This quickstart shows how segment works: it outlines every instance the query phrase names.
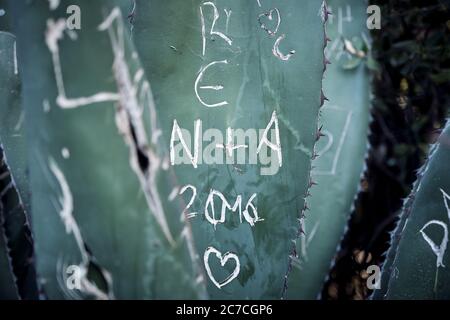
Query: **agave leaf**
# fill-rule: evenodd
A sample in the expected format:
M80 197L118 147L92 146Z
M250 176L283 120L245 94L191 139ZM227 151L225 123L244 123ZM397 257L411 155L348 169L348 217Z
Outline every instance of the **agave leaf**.
M419 171L417 180L411 194L405 203L396 228L391 237L391 246L386 255L386 260L383 266L380 289L375 291L372 299L450 299L450 293L448 285L450 276L446 266L450 264L450 257L448 251L448 231L450 224L450 181L447 171L447 165L450 160L450 126L448 121L446 126L438 140L437 144L432 147L426 163Z
M151 1L137 0L134 18L133 37L147 75L153 85L156 107L160 119L163 137L169 142L175 121L194 136L194 121L201 119L203 132L212 127L218 135L204 140L200 153L204 152L206 145L226 144L227 128L265 130L275 112L279 126L282 154L282 167L278 167L276 152L272 152L277 173L265 176L260 170L268 164L231 161L227 164L199 162L196 169L189 163L174 166L181 191L185 185L194 186L197 196L192 199L192 186L183 194L184 200L194 200L187 211L191 216L195 243L204 267L210 296L217 299L262 299L282 297L285 289L285 277L290 268L293 243L298 235L299 219L310 184L311 160L318 127L317 121L321 100L321 85L324 66L324 13L321 0L305 1L288 0L281 2L268 0L260 1ZM242 211L251 198L261 220L252 225L245 219L240 220L239 211L226 210L225 221L214 226L211 212L214 205L217 219L223 202L215 193L213 205L207 201L212 189L221 193L231 207L241 195ZM245 151L246 157L256 154L255 148ZM225 150L215 151L225 158Z
M321 132L323 136L319 141L315 150L318 156L313 162L314 170L311 178L318 184L310 190L311 197L308 201L309 210L304 220L303 233L297 243L297 252L298 258L290 275L289 282L288 298L299 299L316 299L320 294L338 245L344 233L358 189L367 150L370 113L370 76L365 66L362 45L368 38L366 24L366 2L358 0L331 0L326 2L332 14L327 24L327 36L330 40L326 48L327 58L331 63L325 74L324 85L324 92L328 99L321 111Z
M120 10L110 1L93 1L83 0L76 3L81 13L81 30L68 30L66 9L72 1L60 1L55 9L46 1L11 1L14 11L18 40L19 59L22 63L23 92L28 134L33 223L38 259L37 268L44 289L49 298L94 298L98 299L125 298L199 298L205 296L201 284L197 283L198 277L189 226L173 213L182 210L182 201L168 202L167 197L176 180L166 164L168 159L157 136L158 124L154 113L150 86L141 69Z

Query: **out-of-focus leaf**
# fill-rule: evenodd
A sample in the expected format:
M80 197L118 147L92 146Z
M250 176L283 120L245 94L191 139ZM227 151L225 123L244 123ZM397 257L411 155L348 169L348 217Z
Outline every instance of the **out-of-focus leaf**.
M374 292L373 299L450 299L450 293L448 285L450 279L450 274L446 266L450 264L450 256L448 250L448 232L450 224L450 181L448 173L448 164L450 160L450 125L448 124L442 133L437 144L432 147L427 162L418 173L418 177L411 194L405 202L403 209L396 227L391 236L391 245L386 255L386 260L383 267L379 289Z

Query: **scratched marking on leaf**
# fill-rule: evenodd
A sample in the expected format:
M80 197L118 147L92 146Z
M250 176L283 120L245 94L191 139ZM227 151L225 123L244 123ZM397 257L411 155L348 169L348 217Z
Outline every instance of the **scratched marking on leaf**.
M188 189L192 190L192 195L188 203L182 213L181 217L181 221L184 221L184 219L189 219L194 217L199 213L195 212L189 212L188 210L192 205L197 195L197 190L194 186L190 185L186 185L180 190L179 194L182 195L186 192L187 188Z
M62 194L58 201L61 208L59 212L60 217L65 227L66 233L73 235L81 255L82 261L78 266L80 271L80 291L93 296L98 299L105 300L114 298L112 290L112 276L108 271L102 268L101 272L108 284L108 292L104 292L98 288L96 284L92 282L87 278L88 272L88 267L91 262L91 255L87 252L85 243L82 237L80 229L73 215L74 207L73 197L65 176L52 158L49 158L49 168L57 180L61 190ZM65 288L63 285L63 291Z
M420 232L425 241L428 243L436 257L436 268L445 267L443 260L447 248L448 242L448 229L447 224L441 221L437 220L431 220L423 226ZM440 244L438 245L425 233L425 229L431 225L436 225L442 227L443 231L444 231L444 235ZM447 212L447 216L450 222L450 208L448 202L450 200L450 196L442 189L440 189L443 197L443 201ZM437 279L437 270L436 272L436 281ZM437 282L435 284L435 291L436 287Z
M287 61L288 60L294 55L296 51L295 50L291 50L288 54L283 54L280 50L279 46L282 40L284 40L286 36L287 35L283 34L282 35L278 37L274 44L272 51L273 54L278 58L283 61Z
M271 36L273 36L277 33L281 23L281 18L279 10L275 8L268 11L270 12L263 13L258 16L258 20L261 27L264 30ZM276 21L276 25L274 29L274 30L269 29L266 25L262 20L263 17L265 17L270 21L274 20L273 19L273 14L275 11L277 19Z
M229 127L228 127L226 131L227 137L227 142L225 145L224 143L220 144L216 144L216 148L223 149L227 150L226 151L226 154L231 158L233 154L233 151L239 149L246 149L249 147L248 146L244 144L236 145L233 142L233 136L232 138L233 133L233 129Z
M233 205L229 202L223 194L219 191L212 189L210 192L206 201L204 212L207 221L213 225L216 230L217 224L221 224L225 223L226 215L226 211L230 210L233 212L239 211L239 215L240 223L242 223L242 217L253 227L258 222L264 221L264 219L260 218L256 207L253 203L253 200L256 198L257 194L255 193L250 197L243 211L242 210L242 196L238 195ZM215 197L219 198L221 202L221 209L220 218L216 220L215 213L215 203L214 201ZM253 213L253 217L251 216L250 211Z
M332 112L338 115L342 114L346 116L344 122L342 129L337 132L338 136L337 144L334 149L333 145L335 141L335 136L330 132L325 130L323 133L327 136L327 141L326 145L319 151L315 166L318 168L312 171L312 175L335 175L337 171L337 167L339 163L340 156L342 152L350 127L353 115L353 111L348 111L343 108L336 106L328 106L324 108L324 115L332 116ZM330 162L327 155L332 151L332 157ZM327 156L327 158L323 157ZM324 163L326 166L325 168Z
M225 33L228 33L229 25L231 17L232 11L231 9L227 10L228 9L224 9L224 11L226 15L226 22Z
M259 14L258 19L261 28L268 33L269 36L275 36L278 32L281 22L281 16L280 12L278 8L273 8L267 12ZM283 61L288 61L296 52L295 50L291 50L285 55L280 49L280 45L282 41L287 37L283 34L277 38L273 46L272 51L273 55L279 59ZM276 23L274 29L270 29L265 22L261 21L264 17L268 19L268 21L273 21L274 17L272 16L275 11L277 18ZM257 4L261 7L260 3Z
M211 246L212 247L208 247L204 254L204 265L208 276L215 286L220 289L228 284L232 281L239 275L240 271L240 263L239 259L237 255L231 252L226 252L223 256L220 251ZM213 253L220 261L221 266L224 267L228 260L234 260L236 265L233 271L230 275L220 282L216 280L212 273L209 263L209 256Z
M332 134L327 130L323 130L322 133L326 138L327 136L327 144L321 149L317 151L318 157L326 153L330 150L333 145L334 141L334 138ZM335 170L332 169L331 171L333 174Z
M440 189L441 193L442 193L445 207L447 211L447 215L450 222L450 208L448 202L449 200L450 202L450 196L442 189Z
M437 220L431 220L423 226L420 230L420 232L425 241L429 244L433 252L436 256L437 257L436 262L436 266L439 267L441 266L444 267L446 266L443 264L443 257L445 253L447 247L448 239L448 229L446 224L441 221ZM444 237L443 237L440 245L435 244L431 238L423 231L430 225L438 225L442 227L444 231Z
M13 57L14 61L13 59L14 65L14 74L16 75L18 74L18 70L17 53L17 45L16 41L14 41L13 50Z
M205 6L211 6L213 9L213 21L209 33L212 37L214 35L218 36L224 40L227 44L231 46L232 44L232 40L227 36L223 33L215 30L215 25L219 18L220 17L219 12L216 6L213 2L204 2L200 7L201 24L202 36L202 55L205 56L206 50L206 27L204 15L202 7ZM228 27L229 20L229 16L230 14L231 16L231 10L229 14L226 11L227 21L227 25ZM227 26L226 29L228 28Z
M109 15L98 28L101 31L108 31L114 54L113 74L120 92L101 92L90 96L70 99L66 96L60 60L58 43L63 37L66 26L64 19L60 19L55 23L51 18L47 22L46 43L52 55L54 70L58 92L57 103L62 109L75 108L101 102L118 102L116 117L116 124L130 150L130 166L136 174L143 190L148 205L169 242L174 246L174 240L169 229L156 185L156 176L162 161L149 146L142 117L144 105L149 107L153 143L162 134L156 125L156 113L149 83L143 80L143 70L138 70L134 76L134 83L131 79L128 66L125 60L123 26L120 9L115 7ZM148 168L141 168L138 159L138 151L148 158ZM113 21L117 21L117 31L113 30ZM132 129L136 135L133 139Z
M47 21L47 29L45 35L45 39L47 46L51 52L55 76L57 84L58 94L56 101L59 106L64 109L76 108L82 106L89 105L95 103L113 101L119 101L119 96L117 93L105 92L100 92L91 96L75 98L73 99L67 97L64 84L60 59L58 42L62 40L64 36L64 32L66 29L66 23L64 19L60 19L55 22L52 18Z
M443 263L443 258L447 247L448 241L448 229L447 224L441 221L437 220L431 220L423 226L421 230L420 229L421 234L424 239L430 246L433 252L437 256L436 265L438 267L446 267ZM444 235L440 245L435 244L434 241L423 231L430 225L437 225L441 226L444 231ZM448 202L450 200L450 196L442 189L440 189L443 197L443 201L447 212L447 216L450 222L450 208Z
M302 271L303 266L302 264L308 261L308 249L319 228L320 223L318 220L314 225L308 236L307 237L307 232L305 224L305 219L300 217L300 223L301 229L305 231L300 234L300 255L293 256L291 253L290 258L291 263L292 261L292 266ZM295 240L295 243L299 240Z
M152 98L149 85L146 81L140 86L141 91L138 91L131 79L129 68L125 60L124 41L123 34L124 30L121 16L121 12L119 8L114 8L109 15L98 28L101 31L108 31L113 49L114 55L113 73L119 89L119 102L116 115L116 123L119 130L122 134L126 143L130 148L130 163L131 167L136 174L139 180L149 207L169 242L173 245L176 245L168 226L162 203L156 184L156 177L161 165L161 160L149 145L142 116L144 105L142 101L139 101L138 96L147 98L147 104L150 109L152 128L153 133L157 132L154 105L150 98ZM139 163L138 156L138 152L148 159L148 168L142 168ZM136 79L143 79L139 69L134 77ZM117 30L113 31L113 21L117 21Z
M338 30L339 34L343 34L344 30L344 28L343 23L346 22L351 23L353 20L351 8L349 5L346 5L346 15L344 18L342 8L338 8Z

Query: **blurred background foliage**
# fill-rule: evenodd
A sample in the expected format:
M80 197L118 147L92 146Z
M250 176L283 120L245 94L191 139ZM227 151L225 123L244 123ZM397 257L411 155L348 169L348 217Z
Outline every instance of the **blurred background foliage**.
M409 193L416 178L416 172L423 163L430 144L435 142L447 116L450 97L450 0L371 0L370 4L381 6L382 30L373 30L373 59L369 67L374 70L373 83L373 97L371 133L370 139L371 145L365 176L360 183L362 191L358 197L348 231L337 255L335 267L330 271L330 278L322 293L322 298L334 300L365 299L371 293L366 286L367 274L364 270L370 265L383 263L389 240L389 233L393 228L404 199Z

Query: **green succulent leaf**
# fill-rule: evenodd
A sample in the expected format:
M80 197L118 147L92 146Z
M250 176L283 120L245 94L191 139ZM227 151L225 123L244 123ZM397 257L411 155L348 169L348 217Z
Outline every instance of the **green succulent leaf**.
M126 8L122 0L117 8L114 1L77 1L71 12L81 11L81 29L70 29L66 9L74 3L62 0L54 8L46 1L12 1L18 38L18 48L22 71L24 101L29 147L30 180L32 191L32 214L37 256L37 269L43 288L50 299L112 299L205 298L205 292L198 280L199 274L195 259L196 255L189 223L180 220L179 213L183 207L183 201L169 201L168 196L178 180L167 164L168 160L164 142L158 137L159 115L154 108L152 92L130 38L126 16L119 8Z
M300 218L310 184L311 161L318 128L318 112L321 105L322 78L324 67L324 20L326 15L322 0L305 1L289 0L281 2L269 0L259 1L155 1L137 0L133 28L133 38L152 87L163 136L169 142L175 123L190 132L191 139L186 138L191 149L195 123L200 119L202 132L208 134L208 129L214 129L215 135L200 137L204 145L199 149L204 161L195 167L189 162L174 166L180 189L185 191L182 196L189 205L187 211L191 220L196 247L203 265L209 296L216 299L278 299L284 295L286 287L285 278L291 267L291 257L294 250L293 242L298 236ZM228 128L251 133L253 129L264 131L269 126L273 131L270 140L276 144L275 118L278 124L283 165L274 149L270 151L271 163L250 163L249 158L257 154L257 143L247 136L241 141L250 145L244 152L246 161L237 162L237 151L215 150L208 159L208 145L240 144L237 132L232 141L227 139ZM207 163L209 158L225 158L228 164ZM234 206L236 201L242 204L241 210ZM249 210L251 217L245 217L245 209ZM220 215L225 203L225 214Z
M366 22L366 2L358 0L331 0L326 2L332 14L327 24L327 36L330 40L326 49L327 59L332 63L328 66L324 79L324 93L329 99L321 111L320 123L322 136L316 146L315 151L318 156L313 162L312 179L318 184L311 189L311 198L307 199L309 209L305 213L305 217L302 223L303 232L296 245L297 257L289 278L288 299L316 299L320 294L338 246L345 230L359 186L361 176L365 166L365 156L367 151L370 114L370 74L362 61L364 60L363 44L368 41Z
M437 143L432 147L426 163L418 173L418 178L411 194L406 201L395 229L391 237L391 245L386 255L386 260L383 266L379 289L374 292L372 299L450 299L450 293L448 285L450 279L450 274L446 267L450 262L450 257L447 249L448 241L448 231L450 223L450 181L447 171L447 165L450 160L450 126L448 121Z

